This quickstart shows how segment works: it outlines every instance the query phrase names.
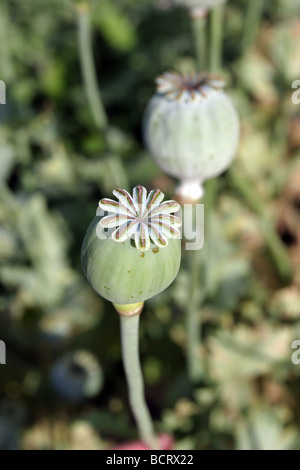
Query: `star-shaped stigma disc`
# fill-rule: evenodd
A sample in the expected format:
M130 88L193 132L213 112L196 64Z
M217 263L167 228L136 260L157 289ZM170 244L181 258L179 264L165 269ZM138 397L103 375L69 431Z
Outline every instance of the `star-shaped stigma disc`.
M132 197L126 190L118 188L113 191L114 196L118 199L119 202L107 198L100 200L99 207L103 210L109 213L99 221L102 228L116 228L110 237L117 242L122 242L130 238L134 239L136 247L141 251L147 251L151 245L151 241L159 248L166 247L170 238L180 238L180 233L181 219L172 214L176 212L180 209L180 205L175 201L171 200L163 202L164 194L158 189L150 191L147 197L147 191L143 186L139 185L133 189Z

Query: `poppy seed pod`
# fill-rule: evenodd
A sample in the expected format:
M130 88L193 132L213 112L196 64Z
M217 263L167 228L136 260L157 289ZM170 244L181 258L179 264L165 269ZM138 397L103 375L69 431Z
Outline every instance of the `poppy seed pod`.
M99 393L103 386L103 375L102 370L96 358L90 353L84 350L79 350L74 353L68 354L56 361L52 367L50 373L50 380L53 387L60 396L70 402L76 403L95 396Z
M196 8L211 9L223 3L227 0L174 0L174 3L183 7L190 8Z
M112 192L120 202L109 199L101 199L96 216L91 223L84 239L81 254L83 271L91 285L97 293L109 301L113 302L119 313L130 316L139 312L141 303L162 291L170 285L178 273L181 257L181 251L180 232L181 220L172 214L181 208L176 201L168 201L162 202L164 195L160 190L151 190L148 196L145 187L138 186L133 189L133 196L123 189L117 189Z
M164 172L180 179L184 191L188 191L192 186L194 191L198 187L198 198L203 194L202 183L206 180L217 176L229 167L237 149L239 138L239 121L237 113L229 97L223 90L225 83L220 77L204 72L199 74L185 75L168 72L157 78L157 93L150 101L145 114L143 126L145 142L149 152L158 165Z

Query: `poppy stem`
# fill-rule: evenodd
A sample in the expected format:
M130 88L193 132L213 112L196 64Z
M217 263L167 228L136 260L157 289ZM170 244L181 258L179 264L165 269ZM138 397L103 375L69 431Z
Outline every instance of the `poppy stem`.
M190 15L192 26L193 31L196 54L197 67L199 72L205 70L207 66L207 10L200 8L191 8L190 11Z
M83 2L78 4L77 8L78 18L78 42L80 62L84 83L85 91L95 125L99 130L104 131L107 127L108 121L105 109L102 100L97 81L97 77L93 55L92 41L90 8L88 4Z
M120 316L121 327L122 349L123 363L129 391L129 399L131 408L136 421L141 439L153 450L158 448L157 439L154 432L154 427L150 413L145 400L144 385L139 355L139 321L140 315L137 314L132 316Z
M189 300L187 308L187 317L186 321L187 333L187 359L188 373L189 377L192 382L197 382L202 378L203 372L202 360L201 355L202 329L200 311L200 305L201 303L199 297L201 286L200 288L199 274L200 270L199 255L200 252L190 251L187 252L188 256L190 280L189 293Z
M222 68L222 55L223 33L223 24L224 10L224 6L225 5L221 4L212 9L210 17L210 72L215 73L219 73Z

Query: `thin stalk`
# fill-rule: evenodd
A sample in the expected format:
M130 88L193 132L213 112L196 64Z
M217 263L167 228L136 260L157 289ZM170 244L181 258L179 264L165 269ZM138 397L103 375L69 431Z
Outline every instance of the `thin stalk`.
M199 297L200 282L199 277L200 268L199 257L200 251L187 251L190 277L189 282L189 296L187 308L186 326L187 328L187 357L188 373L189 377L192 382L197 382L203 377L203 371L201 355L201 319L199 313L200 300Z
M190 10L190 14L192 25L194 40L196 54L196 58L198 71L202 71L206 69L207 65L207 10L200 8L194 8Z
M215 201L217 190L217 180L213 179L206 183L204 200L205 208L205 245L201 251L191 251L187 252L190 279L187 312L187 352L188 374L192 382L198 382L203 376L203 364L201 356L202 332L202 326L200 309L206 297L215 295L216 285L214 276L212 263L214 258L213 253L214 246L211 242L210 235L212 228L212 213ZM202 268L206 275L200 280L200 271ZM202 256L203 263L199 264Z
M218 188L218 180L214 178L206 182L205 191L204 201L205 211L205 245L202 251L204 259L205 267L205 291L207 297L212 298L215 294L217 289L216 280L214 274L215 269L213 265L215 259L214 252L214 242L211 237L212 232L213 228L213 209L215 205L216 196Z
M290 260L287 252L270 218L264 209L264 205L250 183L249 184L245 178L243 178L233 170L229 172L232 185L241 195L245 200L250 208L258 215L261 230L263 234L271 256L279 274L286 282L292 279L293 272Z
M82 2L77 5L78 23L78 41L79 55L84 85L85 92L88 102L95 127L102 132L103 141L106 149L110 155L108 163L111 169L118 169L121 171L113 171L116 178L116 186L124 187L128 187L127 175L121 158L114 153L109 136L108 127L109 124L107 116L102 100L100 90L98 85L93 53L90 8L87 3Z
M121 326L122 352L124 368L129 390L129 399L132 411L135 418L141 439L152 449L158 449L156 435L155 437L153 423L145 399L144 388L144 384L139 356L139 314L131 316L120 316Z
M222 54L223 32L223 25L224 9L224 5L222 4L212 9L211 13L210 34L210 71L214 73L220 72L222 65Z
M81 3L77 5L78 21L78 41L80 61L86 95L91 111L95 125L99 130L103 131L107 128L108 121L97 82L97 78L93 55L91 27L90 8L86 3Z
M248 4L244 32L242 42L242 52L245 53L254 44L258 34L260 25L262 19L262 15L264 6L264 0L248 0Z

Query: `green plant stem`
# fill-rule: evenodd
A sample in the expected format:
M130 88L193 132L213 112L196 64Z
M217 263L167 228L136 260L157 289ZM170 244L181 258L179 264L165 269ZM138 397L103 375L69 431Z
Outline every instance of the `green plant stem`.
M97 77L95 67L93 56L91 26L91 22L89 6L85 3L81 3L77 6L78 18L78 39L80 62L84 83L85 91L91 111L95 125L98 129L104 131L108 124L107 116L102 101L97 81Z
M210 235L212 228L212 217L218 185L217 179L212 179L207 182L205 188L204 204L205 208L205 244L202 250L198 251L187 251L190 278L187 314L187 352L188 372L191 382L198 382L203 376L203 362L201 356L202 332L202 326L200 310L201 306L207 296L212 297L215 293L217 287L215 278L213 274L214 270L213 264L214 260L213 252L214 248ZM202 268L205 274L202 281L200 278L200 272ZM203 261L200 265L201 257Z
M202 71L206 69L207 65L207 11L193 8L195 9L191 9L190 14L192 25L194 40L196 54L196 58L198 71Z
M216 177L212 179L207 181L205 187L204 205L205 209L205 244L203 248L202 253L204 259L205 269L205 292L207 297L212 298L216 294L217 286L216 279L214 275L215 268L213 264L215 260L214 253L215 248L214 245L214 240L211 236L213 228L213 210L215 206L216 195L218 188L218 181Z
M115 186L124 187L128 187L127 175L121 158L113 151L109 131L109 124L106 112L102 100L100 90L98 84L96 71L93 54L92 42L91 23L90 8L87 3L82 2L77 5L78 25L78 43L80 63L83 77L85 93L87 98L94 124L97 129L102 132L105 149L109 154L109 158L107 162L108 167L114 175L116 181Z
M202 331L201 317L199 310L207 291L211 293L214 289L210 267L210 250L213 248L209 245L206 250L205 257L206 278L205 285L200 286L199 274L200 272L200 251L191 251L187 253L189 265L190 281L189 296L187 310L187 352L188 374L192 382L198 382L203 376L203 367L201 355ZM191 9L190 14L193 29L198 71L204 70L207 66L207 11L199 9ZM217 72L221 66L222 42L223 37L222 32L223 8L217 8L213 13L211 28L211 36L210 67L213 72ZM206 197L210 212L213 205L215 188L216 183L213 181L207 184L211 189ZM207 239L208 228L205 237Z
M145 400L144 389L144 385L142 373L139 356L139 315L128 316L120 316L121 326L122 350L124 368L129 390L129 399L132 411L135 418L141 439L152 449L157 449L157 440L154 431L154 426Z
M210 34L210 71L214 73L220 72L222 65L222 54L223 32L223 23L224 5L222 4L212 9L211 13Z
M192 382L197 382L203 377L203 371L201 353L201 319L199 314L200 298L200 282L199 275L200 269L199 257L200 251L187 251L190 278L189 281L189 295L188 299L186 323L187 327L187 357L188 373L189 377Z
M250 208L258 215L261 230L263 234L271 256L280 276L286 281L290 281L293 274L291 263L287 252L272 222L264 209L264 203L260 199L252 185L234 170L229 172L231 182L236 191L238 191L245 200Z
M245 53L254 44L258 34L263 12L264 4L264 0L248 0L248 4L244 32L242 42L242 52Z

